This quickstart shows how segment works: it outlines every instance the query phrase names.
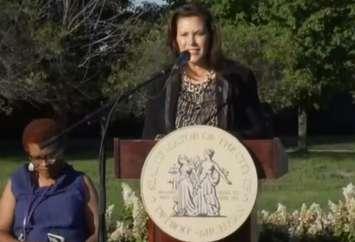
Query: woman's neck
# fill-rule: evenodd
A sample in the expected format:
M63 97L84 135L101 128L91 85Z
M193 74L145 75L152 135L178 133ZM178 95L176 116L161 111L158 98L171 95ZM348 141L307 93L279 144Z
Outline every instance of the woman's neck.
M54 185L60 173L61 169L63 169L64 165L64 163L60 162L60 163L53 167L51 167L51 169L39 171L37 173L37 183L39 187L46 187Z
M39 174L38 177L38 187L46 187L53 186L55 184L56 180L57 179L50 177L52 176L41 174Z
M206 66L204 65L198 65L190 63L188 63L185 70L187 75L191 78L194 83L202 83L206 81L209 74L211 70Z

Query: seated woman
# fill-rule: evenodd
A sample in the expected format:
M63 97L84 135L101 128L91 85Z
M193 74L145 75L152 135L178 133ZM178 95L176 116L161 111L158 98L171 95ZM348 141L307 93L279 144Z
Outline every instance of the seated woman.
M63 158L63 141L59 140L46 147L41 147L44 141L59 134L61 130L59 125L53 119L37 119L28 124L23 133L23 147L29 158L30 162L24 165L14 172L4 189L0 202L0 242L20 241L33 242L59 241L72 242L92 242L97 241L98 222L97 207L97 194L95 188L89 178L84 174L73 169Z

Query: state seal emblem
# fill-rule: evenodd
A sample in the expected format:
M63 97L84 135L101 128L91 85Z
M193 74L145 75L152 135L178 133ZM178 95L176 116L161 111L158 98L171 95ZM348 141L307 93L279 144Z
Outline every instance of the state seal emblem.
M198 125L181 128L169 134L157 142L145 160L141 175L141 193L143 204L148 214L155 224L166 233L175 238L184 241L198 242L217 241L229 235L238 229L248 217L254 206L257 194L257 172L252 158L244 146L234 136L223 130L209 126Z

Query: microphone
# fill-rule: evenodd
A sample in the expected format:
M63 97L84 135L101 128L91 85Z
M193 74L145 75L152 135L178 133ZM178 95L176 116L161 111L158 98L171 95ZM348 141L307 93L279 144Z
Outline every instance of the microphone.
M190 55L189 51L184 51L180 53L176 59L175 63L172 68L172 71L178 70L179 69L184 65L190 60Z

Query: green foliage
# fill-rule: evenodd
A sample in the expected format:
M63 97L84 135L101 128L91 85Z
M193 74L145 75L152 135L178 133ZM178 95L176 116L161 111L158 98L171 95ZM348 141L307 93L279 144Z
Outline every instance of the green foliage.
M350 1L315 1L300 0L296 1L276 0L258 1L257 11L248 13L253 13L252 17L235 18L242 11L234 9L235 15L228 14L223 16L223 21L230 24L224 26L225 48L227 53L253 68L259 78L261 88L261 95L264 101L272 103L274 108L299 105L309 108L319 107L328 98L336 92L344 90L350 90L353 80L353 74L355 70L354 60L355 38L355 4ZM224 10L225 14L234 1L221 1L211 1L210 5ZM242 8L247 12L251 7Z
M52 55L59 55L63 54L64 50L62 43L63 39L65 36L63 33L63 29L55 23L49 23L44 23L43 26L32 33L32 37L38 44L42 48L47 52L49 56Z
M355 4L350 1L314 1L300 0L291 2L276 0L270 0L265 3L260 5L260 23L273 24L277 24L284 27L284 31L290 32L290 42L294 51L293 62L287 69L290 77L296 77L300 75L305 79L300 82L296 82L294 86L300 96L308 92L308 98L295 100L292 104L306 106L321 105L324 97L329 97L340 90L349 90L353 78L352 74L355 70L355 66L352 60L354 56L355 38L355 30L353 27L355 23L355 13L354 15ZM285 80L285 88L291 87ZM290 95L286 91L285 96Z
M299 99L308 97L312 90L306 81L309 77L304 72L298 71L292 71L292 67L295 62L295 48L291 39L292 35L282 27L270 24L266 25L255 25L242 20L238 25L225 25L223 29L224 45L224 51L228 53L228 57L235 59L252 68L259 81L259 89L262 101L273 104L274 109L292 106L294 103L302 101ZM302 91L307 89L309 91L300 95Z
M20 101L45 104L51 107L53 113L64 118L71 114L80 114L87 111L90 104L94 103L102 97L101 86L108 76L111 63L122 58L135 33L130 26L134 25L138 13L129 8L129 1L103 1L99 0L85 1L45 1L39 0L11 1L1 0L0 4L1 8L0 17L4 21L0 23L1 27L0 34L2 38L0 45L1 56L0 61L0 111L10 112L12 108L16 107L16 103Z
M151 24L150 30L137 41L128 51L128 58L124 61L115 63L112 67L112 73L103 87L103 93L108 96L117 95L121 94L126 91L131 89L137 84L149 79L149 78L166 68L167 64L170 63L172 58L168 49L165 29L161 26L157 25L153 26ZM141 116L143 111L146 99L144 91L134 95L134 97L129 102L122 105L119 110L124 113L133 112L134 115Z
M327 91L334 89L348 89L351 79L351 74L355 71L354 63L351 62L355 55L355 32L354 28L355 20L355 14L351 12L351 8L355 9L355 4L343 6L332 6L318 9L308 18L304 22L297 31L297 38L300 48L300 54L297 60L300 67L308 68L311 72L314 79L318 79L321 89Z
M1 37L0 47L0 112L4 112L10 114L14 106L14 102L18 100L24 100L37 101L44 98L43 92L41 92L43 78L45 78L46 74L39 70L38 74L34 66L37 61L34 41L27 36L31 36L31 29L29 26L27 19L27 10L22 11L20 2L16 1L4 1L0 1L0 39ZM24 6L27 2L29 1L24 1ZM34 6L37 1L33 1Z
M223 26L224 48L229 57L234 58L249 66L255 71L260 82L260 93L263 100L273 105L276 109L285 107L301 105L308 109L321 106L324 101L338 91L349 90L352 84L355 71L354 57L355 41L355 5L351 0L341 1L319 1L299 0L295 1L281 0L241 1L229 0L215 1L203 0L202 2L208 6ZM172 7L178 5L185 1L168 1Z
M0 36L2 40L0 44L0 110L9 113L18 101L49 103L58 113L66 113L75 110L84 110L92 101L122 93L166 66L172 60L166 45L166 32L161 22L165 10L143 7L144 13L134 12L127 1L105 0L105 4L89 5L81 9L81 3L92 3L96 1L52 1L32 0L16 1L0 0ZM354 89L355 55L355 5L351 0L339 1L282 0L242 1L231 0L213 1L201 0L212 10L223 27L224 49L229 57L236 59L252 68L258 77L262 100L271 104L275 109L299 105L309 108L321 106L325 99L339 91ZM140 94L126 105L126 111L134 110L140 115L145 98ZM181 5L186 0L166 0L171 8Z
M259 0L222 0L218 1L202 0L201 2L210 8L216 17L218 19L222 22L231 23L235 23L242 20L245 20L249 22L252 22L257 11Z

